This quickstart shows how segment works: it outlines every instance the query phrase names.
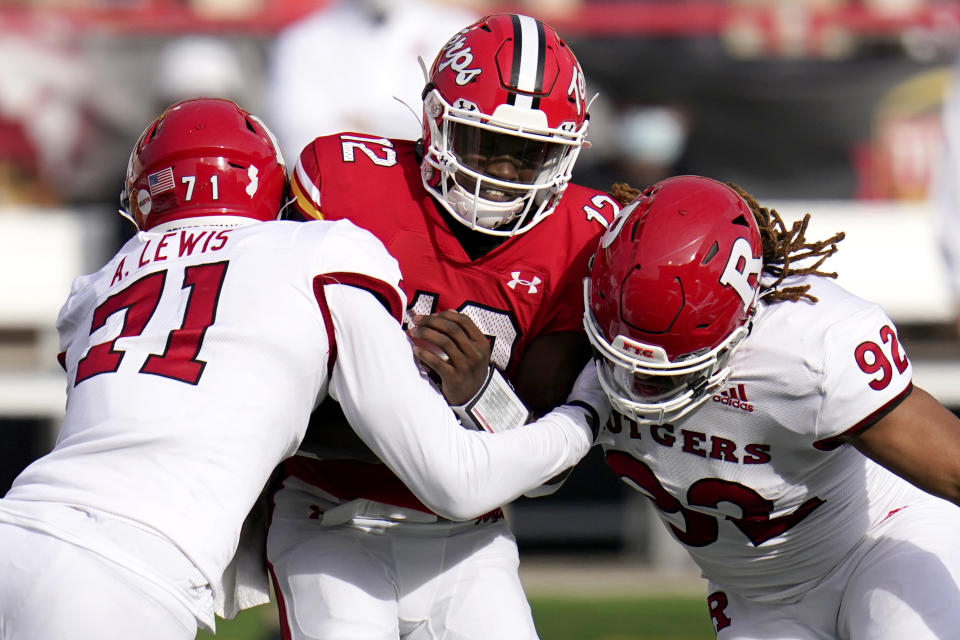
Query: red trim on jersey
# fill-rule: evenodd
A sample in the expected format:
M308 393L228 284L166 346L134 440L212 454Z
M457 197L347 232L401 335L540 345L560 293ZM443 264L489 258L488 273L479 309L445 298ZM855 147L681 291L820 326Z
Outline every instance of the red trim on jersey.
M291 188L291 192L294 197L295 209L306 219L311 219L324 220L322 212L319 207L307 194L307 190L301 185L299 177L295 174L293 179L290 182Z
M320 308L328 338L330 348L327 369L328 377L331 373L337 357L337 347L334 326L325 295L324 288L327 284L343 284L356 287L370 292L398 322L402 322L404 309L400 296L394 288L381 280L362 274L347 272L335 272L315 276L313 283L314 294Z
M350 460L319 459L296 455L285 460L282 465L285 477L294 477L323 490L343 502L362 498L436 515L433 511L416 498L388 467L382 463ZM500 506L472 520L477 524L485 522L495 522L506 517Z
M889 511L886 515L873 526L878 526L892 517L903 510L909 507L908 505L902 507L898 507Z
M904 400L909 396L913 389L912 380L903 391L881 407L856 424L840 434L814 442L813 446L818 449L824 451L829 451L835 449L845 443L852 436L863 432L873 425L893 410Z
M292 633L287 621L287 609L285 600L274 567L270 561L265 549L264 550L264 558L267 569L274 588L274 592L277 600L278 615L280 626L282 640L292 640ZM279 482L270 492L270 497L268 501L268 513L267 524L268 530L272 523L273 516L275 509L275 496L279 486Z
M333 368L337 358L338 353L334 326L325 294L324 285L325 285L324 276L315 276L313 283L314 294L320 310L328 340L329 352L327 366L327 373L328 379L332 374Z
M67 369L65 358L66 358L66 352L59 352L57 355L57 360L63 370L66 371Z
M288 476L292 476L319 488L345 502L358 498L375 499L381 502L429 513L434 513L413 495L384 464L354 460L322 460L300 456L294 456L284 461L283 468Z

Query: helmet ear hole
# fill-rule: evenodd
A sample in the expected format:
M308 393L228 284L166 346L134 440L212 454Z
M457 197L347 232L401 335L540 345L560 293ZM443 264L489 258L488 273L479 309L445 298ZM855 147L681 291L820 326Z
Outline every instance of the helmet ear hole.
M144 137L143 143L151 142L154 137L162 122L162 116L153 123L148 132Z
M711 247L706 254L703 259L701 263L703 265L707 265L714 256L716 256L719 251L719 243L715 240Z

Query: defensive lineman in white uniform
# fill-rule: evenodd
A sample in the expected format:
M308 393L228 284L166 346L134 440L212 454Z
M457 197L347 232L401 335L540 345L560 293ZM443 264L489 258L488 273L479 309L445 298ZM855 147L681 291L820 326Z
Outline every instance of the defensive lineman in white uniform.
M54 451L27 467L0 503L0 639L193 639L198 625L214 629L215 598L232 601L233 587L249 588L233 604L241 607L262 602L264 575L239 575L240 585L221 584L241 535L241 526L275 466L299 447L310 411L329 393L340 402L362 440L431 507L454 518L472 518L540 484L580 459L592 442L584 408L563 407L530 428L495 435L462 429L441 396L420 376L398 319L404 308L399 269L377 239L349 222L276 222L286 188L285 168L271 136L260 121L227 100L197 99L174 105L149 126L133 150L127 176L128 207L140 230L100 271L77 279L58 319L68 388L66 417Z
M603 238L587 283L585 325L598 354L599 379L617 413L603 434L606 462L619 476L651 499L666 527L684 545L709 581L708 607L720 640L941 639L955 637L960 626L960 509L935 494L960 503L960 421L911 381L912 369L893 324L881 308L841 289L817 270L841 236L822 243L806 243L801 226L788 230L775 215L722 183L686 175L656 184L632 201ZM796 259L802 255L821 260L809 268L798 267Z

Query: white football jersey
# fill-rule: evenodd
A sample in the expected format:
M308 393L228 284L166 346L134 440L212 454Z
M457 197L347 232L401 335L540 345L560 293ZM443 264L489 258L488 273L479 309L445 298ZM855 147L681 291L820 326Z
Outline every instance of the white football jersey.
M37 520L31 505L62 504L97 510L156 532L173 542L213 585L217 585L238 544L242 524L274 468L298 449L312 410L328 393L339 402L358 435L424 502L453 519L470 519L513 499L576 463L592 445L586 410L563 406L528 427L497 435L462 429L441 395L420 375L408 340L399 323L406 306L397 263L373 235L348 221L263 222L217 217L215 225L186 226L179 220L136 235L98 272L77 279L58 319L67 383L67 410L56 447L22 472L0 504L0 519L62 537L130 567L132 563L106 540L82 539Z
M624 480L651 498L674 537L684 544L707 578L724 588L755 599L774 600L795 598L841 561L871 526L918 495L919 490L843 443L844 435L868 426L903 399L912 387L912 370L894 326L879 306L857 298L823 277L808 277L788 284L809 284L819 303L785 302L761 306L751 332L731 358L732 375L725 388L689 415L669 425L638 425L623 416L615 416L607 428L613 444L605 445L607 464Z
M392 294L399 309L403 308L398 266L374 237L349 223L269 222L231 226L163 227L136 235L99 272L76 279L58 320L67 379L67 412L55 449L22 472L6 497L12 500L59 502L90 507L147 525L173 540L211 580L217 579L233 553L243 521L274 467L297 449L312 409L326 393L330 366L330 315L315 276L346 278Z

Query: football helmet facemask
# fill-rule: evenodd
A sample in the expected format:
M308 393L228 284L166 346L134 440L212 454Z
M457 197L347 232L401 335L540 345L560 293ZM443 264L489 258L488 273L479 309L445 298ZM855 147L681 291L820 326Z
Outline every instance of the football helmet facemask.
M431 68L423 96L423 156L421 170L424 186L453 217L474 230L493 235L508 236L525 232L553 211L569 180L577 156L584 143L588 122L584 75L574 55L551 27L533 18L513 13L487 16L458 33L440 51Z
M586 332L597 354L599 379L614 409L639 423L659 424L681 418L710 398L730 376L729 359L748 332L757 304L763 255L760 231L747 203L734 190L719 182L698 176L681 176L664 180L647 189L623 209L603 236L584 286Z
M121 195L121 213L133 220L139 230L147 230L170 221L209 216L236 216L266 221L276 219L284 202L287 184L285 163L275 138L261 121L229 100L216 98L198 98L179 102L169 107L147 127L132 150L128 163L124 189Z

